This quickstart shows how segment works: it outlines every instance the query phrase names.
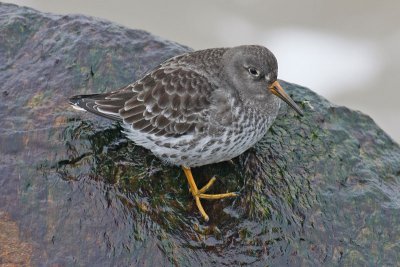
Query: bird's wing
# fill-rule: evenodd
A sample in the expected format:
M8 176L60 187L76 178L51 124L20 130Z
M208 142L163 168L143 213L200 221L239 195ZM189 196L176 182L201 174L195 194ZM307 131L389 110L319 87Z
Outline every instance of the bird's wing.
M208 108L210 104L210 99L212 91L215 87L207 78L197 72L185 67L171 67L165 66L152 71L140 80L124 88L104 94L99 94L83 96L76 96L70 99L71 104L101 116L116 120L122 121L126 124L130 125L132 129L147 133L158 135L176 136L186 134L196 130L200 130L208 115Z

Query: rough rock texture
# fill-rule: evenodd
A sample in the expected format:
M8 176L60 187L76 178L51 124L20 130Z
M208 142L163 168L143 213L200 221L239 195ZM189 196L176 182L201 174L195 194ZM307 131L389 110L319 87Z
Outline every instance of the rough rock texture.
M104 266L169 266L250 265L254 266L277 265L397 265L400 259L400 148L366 115L336 106L304 87L287 83L282 84L306 112L302 119L283 106L278 119L266 136L252 149L230 163L222 163L194 169L199 185L203 184L213 175L219 176L214 192L240 191L242 196L232 200L204 202L212 221L205 223L199 216L182 172L178 167L166 166L144 149L136 146L122 135L118 125L89 114L76 112L68 106L66 99L75 94L107 91L130 83L147 70L165 59L190 49L137 30L131 30L106 21L82 16L58 16L0 3L0 264Z

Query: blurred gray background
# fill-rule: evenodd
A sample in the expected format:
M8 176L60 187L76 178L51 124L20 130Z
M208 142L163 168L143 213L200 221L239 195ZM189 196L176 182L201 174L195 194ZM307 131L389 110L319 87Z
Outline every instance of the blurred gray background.
M144 29L152 33L197 49L245 44L261 44L271 49L279 60L279 78L306 86L338 105L344 105L368 114L396 141L400 143L400 85L400 1L341 0L333 1L307 0L298 1L234 0L204 0L200 1L184 0L149 0L145 1L133 0L108 1L104 0L71 0L65 1L43 0L6 0L5 2L31 7L41 11L63 14L77 13L104 18L132 28Z

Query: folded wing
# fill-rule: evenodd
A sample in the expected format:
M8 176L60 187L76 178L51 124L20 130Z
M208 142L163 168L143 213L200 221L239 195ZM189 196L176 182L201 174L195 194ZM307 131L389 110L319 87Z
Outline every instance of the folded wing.
M179 67L170 68L167 66L152 71L140 80L128 86L112 92L101 94L74 96L69 101L75 106L104 117L122 122L130 126L133 130L156 135L177 136L201 130L203 124L208 118L208 110L210 103L211 94L215 86L202 75L190 69Z

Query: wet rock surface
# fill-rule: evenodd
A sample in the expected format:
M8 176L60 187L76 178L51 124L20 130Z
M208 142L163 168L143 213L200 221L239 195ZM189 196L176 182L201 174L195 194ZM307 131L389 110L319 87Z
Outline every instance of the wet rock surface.
M42 13L8 4L0 4L0 251L0 263L43 265L171 266L234 265L270 266L283 265L396 265L400 259L400 147L367 116L330 103L307 88L283 82L283 86L303 108L305 116L301 118L284 106L277 120L268 133L256 146L233 161L196 168L193 172L200 186L214 175L218 177L213 192L240 191L240 197L221 201L203 201L211 220L207 223L202 220L190 195L183 172L178 167L166 166L145 149L136 146L121 133L119 125L93 115L76 111L68 106L67 97L77 94L108 91L126 85L167 58L191 49L138 30L131 30L107 21L78 15L62 16Z

